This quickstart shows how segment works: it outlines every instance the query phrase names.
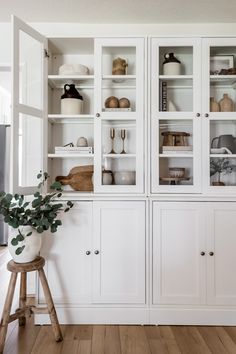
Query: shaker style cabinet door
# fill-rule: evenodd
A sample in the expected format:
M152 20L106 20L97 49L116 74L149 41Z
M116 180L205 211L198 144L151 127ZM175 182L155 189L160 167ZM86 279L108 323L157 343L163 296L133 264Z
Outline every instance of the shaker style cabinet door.
M12 65L13 71L13 77L12 108L13 112L12 127L12 141L13 145L12 168L12 189L14 193L25 194L33 194L37 188L38 183L37 176L40 170L45 170L46 143L44 143L45 135L46 89L46 64L45 51L47 48L47 39L17 18L13 16L12 20L13 28L13 61Z
M205 285L206 273L205 275L206 258L205 235L203 216L203 209L200 203L188 202L154 202L153 205L153 297L153 304L203 304L205 301L205 294L206 292Z
M208 245L207 266L207 279L208 277L207 286L207 298L208 304L221 305L236 305L236 284L235 280L236 268L236 259L235 255L236 243L236 203L220 203L208 203L208 224L207 241Z
M141 201L134 202L128 201L110 201L98 202L94 201L93 248L93 303L141 304L145 304L145 202Z
M235 67L236 43L236 38L230 38L205 38L201 41L203 42L202 53L203 77L204 77L202 92L203 116L203 170L204 192L216 195L236 195L236 118L235 114L236 110L236 94L235 89L236 71Z
M91 302L91 263L92 251L91 246L92 226L92 202L80 202L75 204L69 213L62 213L62 226L59 227L56 234L49 234L44 236L41 254L46 258L46 265L47 277L55 304L79 304ZM40 290L40 298L44 299L43 295Z
M150 95L151 111L151 193L199 193L201 189L201 79L201 38L151 38L150 45L151 62L150 75L151 88Z
M144 108L145 96L144 55L144 38L95 38L95 66L94 70L95 80L95 93L94 104L95 108L94 133L95 156L94 163L94 193L144 193L144 142L145 120L145 112ZM104 175L104 170L109 171L113 176L113 181L108 182Z

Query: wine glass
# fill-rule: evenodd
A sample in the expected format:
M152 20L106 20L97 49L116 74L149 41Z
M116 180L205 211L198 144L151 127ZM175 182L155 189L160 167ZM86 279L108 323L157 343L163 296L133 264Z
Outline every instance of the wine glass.
M116 154L116 152L114 150L114 145L115 133L115 129L114 128L110 128L110 137L112 141L112 148L109 154Z
M126 151L124 149L124 143L126 136L126 130L125 129L121 129L121 137L123 144L123 148L121 152L121 154L126 154Z

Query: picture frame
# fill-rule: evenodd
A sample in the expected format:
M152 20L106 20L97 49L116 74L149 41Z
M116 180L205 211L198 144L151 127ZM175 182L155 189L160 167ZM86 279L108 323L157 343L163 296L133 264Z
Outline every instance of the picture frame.
M234 55L218 55L214 56L211 56L210 59L210 75L218 75L222 69L224 69L226 70L234 67Z

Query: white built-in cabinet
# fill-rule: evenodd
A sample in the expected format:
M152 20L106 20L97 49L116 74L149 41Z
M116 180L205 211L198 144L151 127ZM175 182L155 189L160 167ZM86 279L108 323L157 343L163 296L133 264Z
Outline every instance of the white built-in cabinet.
M121 201L95 201L93 202L80 202L75 204L70 213L62 216L63 225L55 235L47 235L43 243L42 254L46 259L46 267L47 275L53 297L56 304L72 305L93 304L145 304L146 299L145 280L146 255L145 220L145 201Z
M153 202L153 244L153 304L192 305L236 305L236 285L234 281L234 276L236 269L236 265L234 251L236 244L235 232L236 216L236 203L210 202Z
M56 234L45 236L42 252L46 259L45 269L60 320L64 323L108 323L219 324L219 315L223 324L235 324L236 313L230 311L236 304L236 286L234 280L236 269L234 250L236 246L236 203L224 201L225 196L235 195L236 175L236 150L232 149L232 154L222 155L216 137L230 134L232 142L236 134L236 102L235 89L236 75L219 75L219 66L234 65L236 50L236 38L153 37L148 41L143 37L84 37L68 36L46 38L18 19L14 17L13 106L13 157L12 161L13 191L22 194L33 194L38 183L36 176L39 170L48 171L52 182L58 175L67 176L74 166L93 166L93 191L79 192L66 185L63 196L64 200L73 199L76 204L68 214L62 214L62 225ZM66 83L74 83L84 100L82 113L77 115L61 115L60 99ZM168 134L184 132L187 149L176 151L163 149L163 140ZM79 137L86 137L93 153L59 153L54 150L71 142L76 146ZM226 92L234 102L234 112L210 112L210 97L220 100ZM173 53L182 62L179 75L163 75L164 53ZM63 75L58 72L62 64L85 64L89 70L89 75ZM106 110L105 101L111 96L129 98L130 110ZM125 59L128 65L126 75L112 75L112 62L118 57ZM135 180L131 185L119 183L114 180L115 172L132 172ZM176 180L170 179L170 168L184 168L184 177ZM103 182L103 170L113 171L113 183L108 185ZM213 165L224 166L220 177L224 185L216 185L217 175ZM37 315L36 323L48 323L46 315ZM36 295L40 304L45 303L39 286ZM124 146L121 137L121 129L126 131Z

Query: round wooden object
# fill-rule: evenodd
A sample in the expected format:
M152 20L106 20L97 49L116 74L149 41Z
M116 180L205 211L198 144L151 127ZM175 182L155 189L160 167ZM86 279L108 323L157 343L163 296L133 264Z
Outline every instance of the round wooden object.
M12 260L7 264L7 268L10 272L17 273L29 272L37 270L42 269L45 264L45 259L42 257L38 256L34 261L26 263L17 263Z

